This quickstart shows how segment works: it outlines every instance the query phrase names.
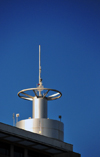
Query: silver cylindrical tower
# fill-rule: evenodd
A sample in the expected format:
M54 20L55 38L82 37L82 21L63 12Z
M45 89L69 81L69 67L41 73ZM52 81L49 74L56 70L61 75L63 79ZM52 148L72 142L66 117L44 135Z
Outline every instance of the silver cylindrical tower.
M32 118L47 118L47 99L43 98L37 98L36 95L33 99L33 110L32 114L33 112Z
M16 126L19 128L36 133L49 137L63 141L64 137L64 126L62 122L60 121L49 119L47 115L47 102L50 100L54 100L60 98L62 95L62 93L57 90L54 89L44 88L42 84L41 73L41 48L39 44L39 82L38 87L34 88L30 88L22 90L19 93L18 91L18 96L23 99L27 100L32 101L33 106L32 109L32 118L30 119L31 118L23 120L22 120L16 123ZM28 94L29 91L33 92L32 95ZM53 94L51 95L48 93L52 92Z

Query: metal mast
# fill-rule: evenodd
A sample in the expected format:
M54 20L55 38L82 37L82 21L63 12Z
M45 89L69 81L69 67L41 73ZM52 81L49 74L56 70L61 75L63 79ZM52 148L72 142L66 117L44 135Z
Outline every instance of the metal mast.
M41 82L41 46L39 44L39 86Z
M41 46L39 44L39 87L42 87L42 83L41 74ZM39 91L39 96L41 96L41 91Z

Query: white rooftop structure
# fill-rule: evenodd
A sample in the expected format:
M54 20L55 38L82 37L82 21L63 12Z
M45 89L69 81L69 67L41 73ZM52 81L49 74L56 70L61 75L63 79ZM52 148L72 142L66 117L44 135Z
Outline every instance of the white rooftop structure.
M19 128L39 134L56 139L60 141L63 141L64 137L64 124L60 121L49 119L48 120L47 111L47 103L48 101L57 99L61 97L62 95L63 94L59 91L54 89L44 88L43 83L42 85L41 72L41 47L39 44L39 82L38 87L34 88L30 88L22 90L19 93L18 91L18 96L23 99L27 100L32 101L33 106L32 109L32 118L27 119L23 120L20 121L16 123L16 126ZM48 93L52 92L52 94L51 95ZM29 92L32 92L32 94L29 94Z

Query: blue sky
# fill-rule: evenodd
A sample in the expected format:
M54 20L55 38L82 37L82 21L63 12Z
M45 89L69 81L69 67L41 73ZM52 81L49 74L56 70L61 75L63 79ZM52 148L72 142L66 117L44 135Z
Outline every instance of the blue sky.
M42 77L44 87L56 89L62 92L62 96L60 99L48 102L48 118L59 120L57 116L62 115L62 121L64 124L64 141L73 144L74 151L80 153L82 157L94 156L99 157L100 155L100 83L100 1L98 0L48 0L0 0L0 121L13 126L12 113L20 113L19 120L26 119L32 115L32 103L21 99L17 95L18 92L23 89L34 87L38 84L38 45L41 44L41 55Z

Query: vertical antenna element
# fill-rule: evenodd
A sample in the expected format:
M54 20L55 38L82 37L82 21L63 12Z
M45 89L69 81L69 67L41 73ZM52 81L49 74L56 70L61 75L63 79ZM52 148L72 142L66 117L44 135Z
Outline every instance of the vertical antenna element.
M39 86L41 83L41 45L39 45Z
M13 113L13 126L15 126L15 113Z
M39 45L39 86L40 88L43 87L42 85L41 72L41 45ZM39 96L41 96L41 90L39 90Z

